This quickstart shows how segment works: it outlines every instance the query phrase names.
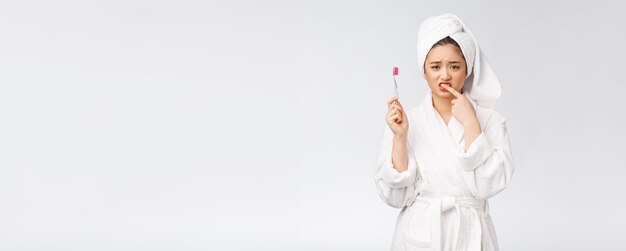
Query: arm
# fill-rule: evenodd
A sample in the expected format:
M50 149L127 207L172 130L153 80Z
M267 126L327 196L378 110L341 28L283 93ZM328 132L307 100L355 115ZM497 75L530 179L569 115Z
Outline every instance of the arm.
M486 125L484 130L481 131L479 121L474 108L468 98L449 86L443 85L450 92L457 98L451 101L451 113L464 127L464 144L459 145L457 157L463 178L471 193L477 198L481 198L485 199L493 196L508 186L512 175L514 171L512 156L508 135L506 128L505 119L493 110L489 120Z
M400 173L406 171L408 167L408 155L407 150L408 144L406 135L402 136L394 135L393 137L392 160L393 167Z
M475 197L485 199L494 196L508 186L514 171L512 155L509 139L506 127L505 119L496 113L494 114L484 130L470 143L465 152L464 146L459 146L458 153L459 164L462 170L463 179L470 190Z
M406 141L399 140L399 141L394 140L394 134L386 125L380 148L378 160L375 170L374 177L379 195L384 202L389 205L396 208L402 208L411 205L415 199L417 178L417 165L415 159L408 153L408 145ZM406 167L404 171L398 171L394 164L401 165L394 160L394 155L403 155L399 152L395 152L398 148L402 148L406 157ZM396 144L401 145L397 148L393 149Z
M465 144L464 149L463 151L466 152L471 144L482 132L479 122L476 118L475 120L474 120L466 126L464 126L464 140Z

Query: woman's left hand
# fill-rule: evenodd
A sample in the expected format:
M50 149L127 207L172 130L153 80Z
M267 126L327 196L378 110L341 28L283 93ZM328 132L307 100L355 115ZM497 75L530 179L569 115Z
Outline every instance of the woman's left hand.
M466 96L460 93L451 87L447 85L442 85L445 89L456 97L456 98L451 101L452 105L451 110L452 116L458 121L465 127L478 124L478 120L472 103L468 100Z

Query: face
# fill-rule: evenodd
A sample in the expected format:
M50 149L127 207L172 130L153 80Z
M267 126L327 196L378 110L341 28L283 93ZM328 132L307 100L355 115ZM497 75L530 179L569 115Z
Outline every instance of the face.
M461 92L466 77L467 71L464 58L460 49L454 45L450 44L446 45L442 45L432 48L426 58L424 66L424 77L428 84L434 96L436 95L443 98L452 98L455 97L440 85L448 85L459 92Z

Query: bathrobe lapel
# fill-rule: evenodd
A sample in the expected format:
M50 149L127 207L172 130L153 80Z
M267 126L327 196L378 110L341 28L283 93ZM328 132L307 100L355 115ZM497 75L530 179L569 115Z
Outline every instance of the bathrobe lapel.
M447 126L445 122L438 112L435 109L432 104L432 94L429 94L425 101L422 105L426 108L426 112L427 116L437 121L434 126L437 128L431 128L431 130L437 131L437 135L438 141L445 141L446 148L451 149L457 149L461 146L465 147L464 146L464 126L456 119L452 115ZM467 93L463 93L472 105L476 112L476 102L469 97ZM432 137L436 134L431 134ZM460 149L464 151L464 148Z

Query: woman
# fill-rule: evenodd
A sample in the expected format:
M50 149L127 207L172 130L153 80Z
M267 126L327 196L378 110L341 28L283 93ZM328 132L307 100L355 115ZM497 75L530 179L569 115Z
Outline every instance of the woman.
M465 24L453 13L427 18L418 31L418 59L431 91L419 105L405 112L397 97L391 98L387 103L389 110L386 116L386 125L375 174L375 179L380 197L391 207L402 208L397 221L391 250L498 250L496 235L490 218L487 200L507 187L514 171L511 151L504 118L493 109L501 91L500 84L481 51L476 40Z

